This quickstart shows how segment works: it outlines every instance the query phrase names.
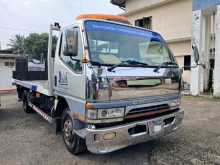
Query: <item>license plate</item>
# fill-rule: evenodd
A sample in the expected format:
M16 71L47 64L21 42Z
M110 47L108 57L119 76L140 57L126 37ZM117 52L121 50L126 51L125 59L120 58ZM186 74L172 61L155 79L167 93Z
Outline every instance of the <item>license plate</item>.
M164 122L162 121L150 121L148 125L149 125L149 131L151 136L158 135L158 134L162 134L164 126Z
M154 132L157 133L161 132L162 128L162 125L154 125Z

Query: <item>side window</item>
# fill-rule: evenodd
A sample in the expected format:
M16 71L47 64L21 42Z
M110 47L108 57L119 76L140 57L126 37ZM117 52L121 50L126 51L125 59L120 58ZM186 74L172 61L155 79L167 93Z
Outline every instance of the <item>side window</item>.
M65 30L62 35L62 42L61 46L60 57L68 67L70 67L73 71L78 73L82 72L82 55L83 53L82 42L79 30L78 28L70 28L66 30Z

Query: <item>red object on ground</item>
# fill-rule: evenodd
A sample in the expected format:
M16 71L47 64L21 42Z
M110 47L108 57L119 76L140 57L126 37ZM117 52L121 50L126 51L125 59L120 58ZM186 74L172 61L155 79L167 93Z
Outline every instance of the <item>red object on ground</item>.
M0 89L0 95L7 94L12 94L16 93L16 89Z

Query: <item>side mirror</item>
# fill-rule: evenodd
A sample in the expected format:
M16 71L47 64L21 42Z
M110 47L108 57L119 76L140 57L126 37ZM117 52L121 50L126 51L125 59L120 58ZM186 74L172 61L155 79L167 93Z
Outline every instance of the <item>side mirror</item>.
M199 51L197 46L195 45L197 44L193 44L192 46L193 52L194 60L196 64L196 66L190 68L194 68L198 66L202 66L205 70L206 69L206 65L201 63L199 63L200 59Z
M78 32L76 31L67 31L66 34L66 44L65 44L63 53L65 56L69 56L74 57L78 55Z
M192 45L193 52L194 60L197 66L199 64L200 58L198 48L196 45Z
M184 69L184 68L180 68L180 73L182 76Z

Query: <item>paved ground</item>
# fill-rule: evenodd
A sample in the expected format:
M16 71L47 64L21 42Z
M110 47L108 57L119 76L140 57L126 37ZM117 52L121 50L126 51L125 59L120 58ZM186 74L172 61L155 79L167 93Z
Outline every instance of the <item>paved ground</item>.
M116 164L125 165L139 165L157 164L161 165L176 164L202 164L206 165L210 164L214 164L220 161L220 100L215 100L209 99L188 97L183 100L182 106L185 111L185 118L183 127L176 133L160 139L130 147L116 152L104 155L95 155L88 152L78 156L71 155L65 148L61 135L56 135L52 127L48 124L36 114L26 114L22 111L21 104L17 102L15 96L1 98L4 106L0 108L0 164L5 165L35 165L48 164L57 165L61 164L76 165L104 165Z

